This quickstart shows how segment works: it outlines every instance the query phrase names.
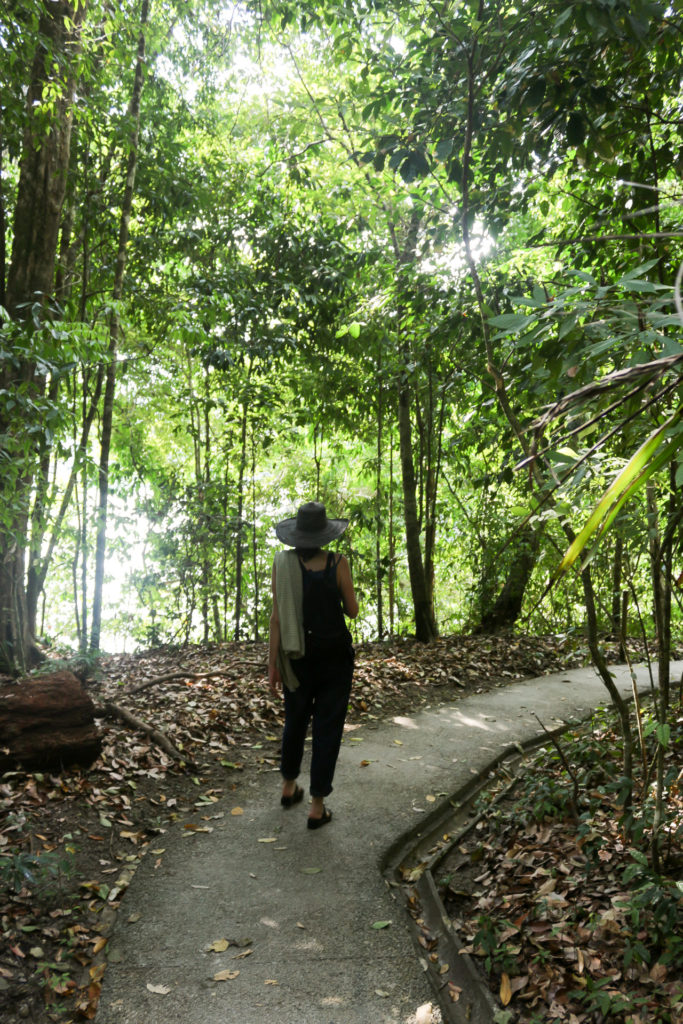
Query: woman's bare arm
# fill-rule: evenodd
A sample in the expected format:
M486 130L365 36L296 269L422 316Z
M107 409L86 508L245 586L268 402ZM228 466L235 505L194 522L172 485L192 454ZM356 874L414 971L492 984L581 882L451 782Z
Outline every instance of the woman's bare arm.
M342 597L342 602L345 614L350 618L354 619L358 616L359 610L359 606L355 593L348 560L342 555L337 564L337 584Z
M273 564L272 575L272 610L270 618L269 643L269 658L268 675L270 690L274 695L278 693L282 682L280 673L277 664L277 658L280 642L280 628L276 594L276 572L275 567Z

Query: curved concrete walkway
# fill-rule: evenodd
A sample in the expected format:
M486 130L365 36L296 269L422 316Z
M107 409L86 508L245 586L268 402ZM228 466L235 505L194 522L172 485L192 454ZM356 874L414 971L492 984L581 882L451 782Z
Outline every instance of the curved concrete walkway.
M379 870L380 857L400 835L418 829L437 804L461 788L507 746L540 734L534 712L548 728L586 716L609 697L592 668L517 683L412 716L361 727L346 734L330 803L335 821L317 832L306 829L307 803L284 812L279 805L278 773L246 774L231 796L202 813L217 816L201 824L214 830L189 836L181 826L169 829L143 860L125 896L106 950L108 962L95 1024L412 1024L417 1008L434 998L413 945L404 908L394 899ZM632 690L627 668L613 668L616 683L627 696ZM639 689L650 689L648 672L638 667ZM232 940L223 952L208 949L217 940ZM683 662L672 664L672 678L679 678ZM226 980L213 980L222 971Z

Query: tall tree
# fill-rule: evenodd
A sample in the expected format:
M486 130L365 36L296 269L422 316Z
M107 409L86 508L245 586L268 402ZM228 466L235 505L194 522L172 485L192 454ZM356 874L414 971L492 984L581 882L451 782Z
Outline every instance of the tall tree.
M70 156L75 59L86 4L57 0L40 5L35 46L27 95L19 180L12 227L12 252L5 290L5 303L9 320L4 329L14 353L4 353L0 374L2 401L0 408L1 455L4 467L0 497L3 510L0 526L0 664L12 671L26 669L40 657L31 628L26 599L25 579L27 536L32 483L38 466L34 453L45 446L42 424L56 393L46 393L48 371L39 354L42 328L49 323L59 229ZM26 7L23 12L30 22L32 12Z

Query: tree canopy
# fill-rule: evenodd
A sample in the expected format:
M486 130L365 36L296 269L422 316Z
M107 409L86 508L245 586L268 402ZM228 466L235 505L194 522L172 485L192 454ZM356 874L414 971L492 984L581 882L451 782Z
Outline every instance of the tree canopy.
M0 294L2 308L0 646L5 669L20 670L36 662L46 641L92 651L111 644L260 639L266 627L273 523L312 497L353 521L346 547L362 597L360 637L518 628L541 632L598 630L618 634L642 622L661 639L679 626L683 461L681 320L674 301L681 262L681 16L675 7L649 0L510 4L448 0L238 3L125 0L114 8L95 0L11 0L0 14L2 84Z

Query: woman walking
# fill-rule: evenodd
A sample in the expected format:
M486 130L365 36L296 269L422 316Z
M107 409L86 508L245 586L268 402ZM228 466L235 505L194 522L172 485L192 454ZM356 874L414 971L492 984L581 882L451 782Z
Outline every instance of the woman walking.
M307 824L312 830L331 822L332 813L323 802L330 793L341 741L352 681L354 653L344 615L354 619L359 611L348 562L345 557L325 550L324 545L342 535L348 526L348 519L327 519L324 504L311 501L299 508L296 516L278 523L275 528L278 538L293 550L278 552L274 560L272 574L273 608L270 621L269 686L275 696L282 690L285 707L285 718L280 769L283 779L281 801L282 807L290 807L302 800L305 791L295 783L299 775L308 725L312 721L312 744L310 778L311 806Z

